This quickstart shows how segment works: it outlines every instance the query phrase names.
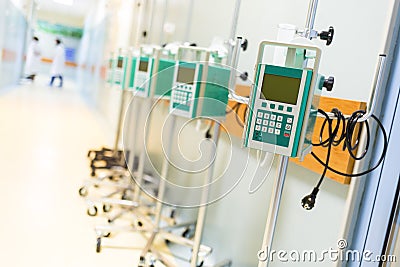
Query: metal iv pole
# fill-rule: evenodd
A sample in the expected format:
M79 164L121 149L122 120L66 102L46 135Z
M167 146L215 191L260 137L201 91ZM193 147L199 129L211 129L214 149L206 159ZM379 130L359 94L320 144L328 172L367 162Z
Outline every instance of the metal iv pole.
M234 56L235 50L234 52L235 46L234 48L236 41L236 35L238 22L239 14L240 10L241 0L236 0L234 14L233 14L231 30L228 42L229 49L227 59L227 64L232 66L233 64L234 66L235 62L232 62Z
M273 241L279 209L280 207L284 184L287 172L289 157L285 156L279 155L279 160L277 168L277 173L272 192L268 214L267 221L264 234L262 250L264 250L264 253L268 253L272 247ZM309 33L313 30L318 2L318 0L311 0L310 3L306 23L306 38L309 38ZM258 267L265 267L269 266L270 261L269 254L265 255L266 261L259 261Z

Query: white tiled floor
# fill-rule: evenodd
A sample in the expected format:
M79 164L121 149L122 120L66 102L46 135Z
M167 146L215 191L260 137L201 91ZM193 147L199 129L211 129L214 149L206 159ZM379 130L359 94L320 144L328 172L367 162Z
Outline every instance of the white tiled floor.
M109 137L96 119L96 114L87 107L77 92L68 83L62 90L45 86L46 80L38 80L35 85L26 85L18 87L0 96L0 201L1 205L0 236L0 266L15 267L37 266L44 267L84 267L137 266L138 252L130 249L105 249L99 255L95 251L96 236L93 229L94 221L86 215L86 207L84 201L79 197L77 192L83 181L89 174L88 164L86 154L88 149L103 146Z

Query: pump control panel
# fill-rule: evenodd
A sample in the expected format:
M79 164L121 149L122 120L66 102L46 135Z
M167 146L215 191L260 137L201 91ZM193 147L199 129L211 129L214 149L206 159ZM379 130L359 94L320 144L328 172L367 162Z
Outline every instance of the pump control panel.
M196 108L195 100L198 96L198 93L200 89L200 83L197 81L201 81L203 66L198 63L184 63L182 62L177 64L175 74L174 84L172 90L170 107L172 108L172 112L176 115L180 115L184 117L192 117Z
M252 95L246 128L245 137L245 146L296 158L300 143L300 137L305 119L305 115L309 94L314 94L311 84L313 73L313 69L301 69L270 65L266 64L259 64L257 70L256 81L252 91Z
M106 75L106 82L110 84L113 84L114 67L114 59L112 58L111 57L108 61Z
M145 97L149 97L150 93L150 88L151 80L150 80L152 73L154 60L153 58L145 57L138 57L135 62L135 65L132 66L132 69L134 69L134 78L132 79L134 92L139 96Z
M114 63L113 82L115 84L123 86L125 81L128 58L123 56L118 56Z

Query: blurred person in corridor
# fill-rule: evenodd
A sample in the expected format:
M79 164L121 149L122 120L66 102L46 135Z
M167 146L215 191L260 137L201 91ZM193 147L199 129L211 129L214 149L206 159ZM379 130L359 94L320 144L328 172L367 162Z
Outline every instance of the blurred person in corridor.
M56 45L56 49L55 54L51 68L51 79L49 85L53 87L54 80L57 78L61 79L60 80L59 87L61 88L63 85L63 75L65 63L65 50L63 45L60 39L55 39Z
M25 71L26 76L25 79L30 81L34 81L35 77L37 74L41 58L41 51L39 45L39 40L37 37L33 37L28 47L27 54L26 58Z

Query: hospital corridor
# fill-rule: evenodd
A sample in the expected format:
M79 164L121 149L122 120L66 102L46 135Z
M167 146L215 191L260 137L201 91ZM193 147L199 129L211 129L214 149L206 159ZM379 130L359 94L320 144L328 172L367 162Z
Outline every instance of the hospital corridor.
M398 160L400 141L400 0L367 1L287 0L0 0L0 204L0 266L15 267L129 267L279 267L283 266L364 267L400 267L400 167Z

